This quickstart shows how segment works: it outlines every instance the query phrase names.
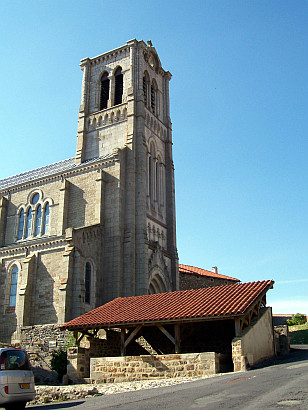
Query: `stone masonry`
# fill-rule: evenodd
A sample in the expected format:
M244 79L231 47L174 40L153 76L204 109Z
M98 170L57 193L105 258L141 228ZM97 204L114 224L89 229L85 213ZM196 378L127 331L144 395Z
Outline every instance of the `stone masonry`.
M155 378L187 377L196 376L204 376L208 374L214 374L219 372L219 355L213 352L208 352L204 353L180 354L161 355L153 356L149 355L118 357L90 358L90 379L96 382L106 383L111 382L118 382L138 380L143 380Z
M18 342L21 338L21 329L26 326L50 324L61 324L117 297L176 290L179 288L178 259L176 245L174 169L172 154L172 129L169 111L169 84L171 74L163 69L156 50L149 42L147 46L143 41L131 40L121 47L93 58L85 58L80 62L83 73L81 103L78 116L77 144L75 157L0 180L0 342Z

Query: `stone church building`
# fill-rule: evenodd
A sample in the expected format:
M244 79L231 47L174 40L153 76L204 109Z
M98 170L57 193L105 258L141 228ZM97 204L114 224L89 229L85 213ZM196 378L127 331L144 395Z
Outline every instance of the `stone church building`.
M174 171L172 155L172 129L169 111L169 90L170 72L163 69L157 53L151 42L146 43L134 39L116 49L93 58L82 59L80 65L83 72L81 104L78 115L77 147L75 157L0 180L0 342L18 341L20 327L47 324L62 324L117 297L179 290L178 258L176 245Z

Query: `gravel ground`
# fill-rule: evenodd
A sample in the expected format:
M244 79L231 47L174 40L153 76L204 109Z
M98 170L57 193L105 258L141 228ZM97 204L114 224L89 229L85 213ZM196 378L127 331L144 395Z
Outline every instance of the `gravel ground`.
M98 384L82 384L63 386L36 386L36 392L37 392L35 400L28 403L29 405L49 403L55 401L60 401L78 399L94 396L115 394L124 392L155 388L189 382L206 378L208 377L187 377L185 378L175 378L165 379L147 380L130 382ZM210 377L219 376L217 375L211 375Z

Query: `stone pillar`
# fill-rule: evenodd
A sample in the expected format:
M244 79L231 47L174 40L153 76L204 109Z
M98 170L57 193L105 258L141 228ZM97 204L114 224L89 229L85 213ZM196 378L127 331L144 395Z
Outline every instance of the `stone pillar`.
M17 337L19 336L19 332L22 326L26 326L31 325L32 294L33 274L34 276L35 263L36 257L34 253L24 259L22 263L22 269L19 273L18 283L18 287L16 301L16 309L15 309L17 321Z
M78 125L77 138L77 143L75 159L75 163L78 164L82 163L84 160L84 155L85 133L85 128L86 116L88 109L88 89L89 65L90 60L87 58L82 60L80 65L83 72L82 90L81 103L79 111Z
M0 247L4 245L5 243L5 236L6 218L7 214L8 200L4 197L3 196L0 200Z
M73 283L73 264L74 246L68 245L65 250L63 254L63 265L61 278L61 282L59 288L59 304L57 312L58 318L58 323L62 324L71 319L72 319L71 313L72 309L71 303L72 299L71 295ZM66 230L70 232L72 230Z
M59 225L59 234L64 234L67 227L68 208L69 202L69 186L70 182L65 179L64 179L61 184L60 190L59 207L59 214L60 214L58 227Z
M95 209L95 222L100 224L103 223L104 207L104 189L105 185L104 172L103 170L99 170L99 172L98 176L96 180L96 188Z

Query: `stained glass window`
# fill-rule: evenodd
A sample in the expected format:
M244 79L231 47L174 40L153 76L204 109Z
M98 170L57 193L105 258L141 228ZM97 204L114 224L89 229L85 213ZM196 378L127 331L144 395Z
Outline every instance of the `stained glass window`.
M47 202L44 209L44 213L43 226L43 234L47 234L49 229L49 203Z
M16 265L12 268L11 275L10 291L9 300L9 306L12 307L16 306L16 299L17 289L18 273L18 269Z
M88 261L86 264L85 273L85 303L86 303L90 304L91 294L91 265Z
M36 212L35 229L35 231L34 235L37 236L40 234L41 227L42 215L42 210L41 205L39 205Z
M19 216L18 225L18 229L17 238L18 240L22 239L23 235L24 223L24 211L23 208L20 212Z
M26 235L24 236L28 237L31 236L32 222L32 210L31 206L28 210L27 214L26 229Z

